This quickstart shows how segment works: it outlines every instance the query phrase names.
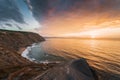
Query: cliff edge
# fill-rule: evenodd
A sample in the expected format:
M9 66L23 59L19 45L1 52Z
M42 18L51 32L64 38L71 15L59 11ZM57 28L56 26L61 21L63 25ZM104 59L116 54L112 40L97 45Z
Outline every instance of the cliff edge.
M40 65L38 64L33 63L26 59L22 57L20 53L19 52L23 47L24 49L29 45L33 44L34 43L38 43L45 40L44 38L39 35L35 33L29 32L11 31L7 30L6 30L0 30L0 80L4 80L8 79L9 76L11 76L11 74L15 73L15 72L24 68L26 68L26 70L32 66L32 68L34 64L36 67ZM33 72L35 72L34 70ZM39 72L38 70L37 72Z
M26 47L34 43L37 43L45 40L43 37L36 33L28 32L15 31L1 30L0 31L0 44L11 48L17 51L21 48Z
M30 61L26 59L21 56L21 50L26 48L28 46L34 43L38 43L45 40L44 38L39 35L35 33L29 32L9 31L5 30L0 30L0 80L98 80L96 76L87 63L84 59L77 60L64 63L65 64L60 64L54 63L44 64L40 63L38 64L31 62Z

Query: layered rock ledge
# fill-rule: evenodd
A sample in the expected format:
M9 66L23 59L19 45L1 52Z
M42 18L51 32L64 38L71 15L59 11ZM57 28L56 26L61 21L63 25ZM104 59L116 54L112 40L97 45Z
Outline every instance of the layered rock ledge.
M58 63L40 64L33 63L26 59L21 56L21 50L27 48L25 47L29 46L34 43L38 43L44 41L45 39L39 35L35 33L29 32L11 31L4 30L0 30L0 80L98 80L99 77L99 80L120 80L116 78L112 79L114 77L110 77L103 79L105 73L102 72L97 70L97 73L88 65L85 59L81 59L58 64Z
M38 43L45 40L44 38L39 35L35 33L29 32L11 31L7 30L0 30L0 80L15 80L11 77L14 75L15 76L18 72L22 70L23 74L26 70L30 68L31 68L32 69L31 70L33 69L33 73L34 72L37 72L34 74L32 75L34 75L38 72L40 72L35 70L34 69L34 66L35 67L42 66L40 68L42 69L44 65L38 64L33 63L26 59L22 57L19 51L24 48L25 48L30 45L34 43ZM43 70L45 70L44 68ZM31 67L33 67L33 68L32 68ZM24 70L25 68L25 71Z

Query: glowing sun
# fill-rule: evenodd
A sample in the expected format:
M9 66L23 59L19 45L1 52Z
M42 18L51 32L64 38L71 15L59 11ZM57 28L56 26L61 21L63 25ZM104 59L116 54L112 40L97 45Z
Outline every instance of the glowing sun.
M91 35L91 38L96 38L96 35Z
M91 38L96 38L98 35L99 34L95 31L91 32L89 34Z

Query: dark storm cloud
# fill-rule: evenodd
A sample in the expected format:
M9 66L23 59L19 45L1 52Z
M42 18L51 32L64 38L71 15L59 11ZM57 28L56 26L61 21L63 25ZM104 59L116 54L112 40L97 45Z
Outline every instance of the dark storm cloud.
M48 9L49 11L49 2L48 4L49 0L26 0L27 3L29 7L32 11L34 16L37 20L40 20L42 16L43 17L47 15L47 13Z
M2 21L6 21L13 20L20 23L24 23L23 17L20 12L14 0L0 0L0 23ZM8 26L10 26L9 24Z
M49 16L63 15L67 12L71 12L76 10L81 12L84 11L88 11L92 12L90 14L94 12L98 13L101 12L101 13L103 12L107 12L112 11L112 12L117 14L116 11L117 13L120 9L120 0L26 0L28 4L28 5L31 9L35 18L38 20L43 20L47 18ZM114 15L116 14L112 14L110 15Z

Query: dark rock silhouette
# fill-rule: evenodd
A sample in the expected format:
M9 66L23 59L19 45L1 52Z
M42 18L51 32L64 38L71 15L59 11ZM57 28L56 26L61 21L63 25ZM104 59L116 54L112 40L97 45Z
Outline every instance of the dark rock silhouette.
M42 75L40 75L33 79L34 80L98 80L96 74L95 76L95 72L92 70L91 69L87 63L85 59L80 59L78 60L73 61L60 65L55 67L49 70Z

